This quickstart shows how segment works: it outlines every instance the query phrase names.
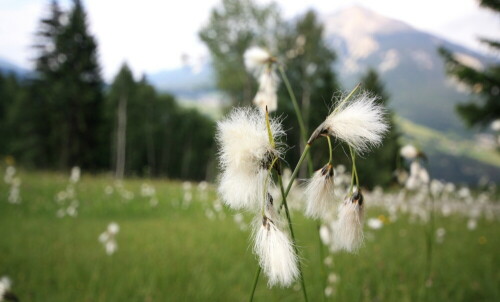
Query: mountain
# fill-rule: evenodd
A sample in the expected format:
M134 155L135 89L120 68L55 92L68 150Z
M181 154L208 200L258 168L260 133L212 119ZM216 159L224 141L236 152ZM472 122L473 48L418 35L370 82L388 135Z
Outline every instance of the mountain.
M367 69L371 67L378 71L390 95L390 105L398 115L398 126L405 134L405 141L415 143L428 153L431 173L434 177L450 181L471 183L475 184L482 178L486 177L496 182L500 182L500 155L473 131L466 128L455 112L455 104L469 100L468 92L465 88L446 76L443 61L437 51L440 46L448 48L464 63L480 68L497 61L493 58L448 41L443 38L418 30L403 22L391 19L359 6L353 6L340 11L322 16L325 28L325 39L336 52L338 57L337 62L333 66L346 90L352 88ZM172 92L182 99L198 100L200 104L205 101L204 95L213 94L215 87L214 73L210 64L205 64L196 72L189 67L157 73L148 77L158 89Z
M6 59L0 58L0 73L5 74L14 74L19 77L23 78L27 77L30 73L30 71L21 67L17 66L16 64L12 63Z
M167 70L148 75L147 76L148 81L160 91L169 92L181 98L195 98L208 92L215 91L215 87L214 74L211 65L206 63L196 66L185 66L177 69Z
M484 55L428 33L416 29L400 21L387 18L360 6L354 6L323 17L326 41L337 51L338 58L335 68L339 73L342 83L347 87L352 87L358 80L360 76L369 67L376 69L379 73L391 95L391 106L400 115L416 123L421 124L440 131L464 134L468 133L454 111L455 105L468 99L468 93L458 84L446 76L443 61L436 50L442 46L452 51L465 63L481 68L487 64L492 63L493 59Z

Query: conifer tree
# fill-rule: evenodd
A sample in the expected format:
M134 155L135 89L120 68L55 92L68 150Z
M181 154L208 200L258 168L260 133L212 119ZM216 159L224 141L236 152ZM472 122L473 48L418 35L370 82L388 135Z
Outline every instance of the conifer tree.
M95 40L88 30L87 17L82 4L80 0L74 0L73 7L68 16L68 23L64 26L56 41L56 47L59 51L58 59L60 66L60 71L63 76L59 81L61 93L60 108L64 113L64 131L62 135L62 144L60 152L62 167L68 167L74 165L80 165L86 168L93 168L101 165L108 159L103 156L104 152L99 152L104 145L101 141L105 138L100 132L103 122L102 115L103 97L102 93L103 83L101 78L100 69L97 58L97 45Z
M467 103L458 105L457 110L459 114L467 124L469 126L487 127L493 121L500 118L500 64L496 63L486 67L483 71L460 62L450 51L444 48L440 48L439 51L446 63L446 69L448 74L467 86L471 92L471 101ZM500 14L500 1L496 0L480 0L480 5ZM494 51L498 53L500 50L500 41L482 38L480 41L488 46Z

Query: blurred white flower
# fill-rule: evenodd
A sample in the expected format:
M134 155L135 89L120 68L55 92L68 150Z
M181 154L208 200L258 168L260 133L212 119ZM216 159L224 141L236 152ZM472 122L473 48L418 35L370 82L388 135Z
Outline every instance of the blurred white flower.
M418 151L416 147L412 145L408 144L408 145L403 146L400 151L400 155L405 158L410 160L415 159L418 155Z
M113 187L109 185L108 184L105 188L105 194L107 195L111 195L114 191Z
M115 253L117 251L118 247L117 243L115 238L119 231L119 226L116 222L112 222L108 224L106 231L105 231L99 235L98 239L104 247L106 252L106 254L111 255Z
M245 66L249 72L253 74L257 77L260 72L270 61L272 57L268 51L260 47L255 46L246 50L244 54L244 60Z
M406 188L409 190L415 190L423 187L429 183L430 179L429 175L426 169L417 161L413 161L410 166L410 175L406 183Z
M253 100L254 105L255 105L264 113L267 107L268 112L273 112L277 110L278 102L278 97L277 93L278 89L279 79L275 72L273 68L266 68L262 73L259 78L259 87L258 91Z
M118 246L115 240L114 239L107 241L105 244L105 249L107 254L110 255L114 254L117 251L118 247Z
M494 120L491 124L491 129L496 132L500 132L500 119L498 119Z
M339 277L338 275L334 273L330 273L328 276L328 281L330 284L334 284L338 282L340 278Z
M369 228L376 230L381 229L383 225L383 223L380 219L376 218L371 218L367 220L367 224Z
M16 170L14 166L9 166L11 165L7 166L4 177L4 182L8 184L11 184L12 180L14 177L16 173Z
M81 172L80 168L77 166L76 166L71 169L70 180L71 183L76 183L78 182L80 178Z
M445 235L446 235L446 230L443 228L438 228L436 231L436 242L439 243L443 243Z
M477 227L477 220L473 219L469 219L467 223L467 228L470 230L475 230Z
M328 297L332 296L334 292L334 291L333 287L329 286L327 286L324 291L325 292L325 296Z
M120 228L118 224L116 222L112 222L108 225L107 230L111 235L115 235L119 232Z

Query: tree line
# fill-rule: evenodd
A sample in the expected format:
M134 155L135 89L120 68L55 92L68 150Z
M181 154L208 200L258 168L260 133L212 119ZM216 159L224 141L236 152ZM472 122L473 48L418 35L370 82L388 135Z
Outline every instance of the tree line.
M214 153L213 149L214 121L195 110L182 108L171 95L157 93L144 77L136 81L129 67L125 63L109 87L103 81L97 53L98 44L88 29L87 16L80 0L74 0L69 11L63 11L56 0L50 2L48 15L40 20L33 46L36 53L34 74L25 78L0 74L0 155L11 156L21 165L30 168L63 170L76 165L90 171L106 171L112 169L118 178L128 175L168 176L174 178L205 179L212 168Z

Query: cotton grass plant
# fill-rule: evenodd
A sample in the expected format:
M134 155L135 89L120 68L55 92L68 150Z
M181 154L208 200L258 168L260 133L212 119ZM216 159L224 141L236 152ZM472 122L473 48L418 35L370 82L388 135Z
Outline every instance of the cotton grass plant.
M307 293L287 199L298 175L301 165L307 160L311 178L307 183L305 190L306 200L305 215L318 220L318 230L321 221L329 219L334 240L339 248L352 252L357 250L363 243L363 227L364 197L360 187L355 158L357 154L367 154L372 148L380 145L388 127L385 117L385 109L377 103L376 97L364 92L356 94L359 86L337 104L308 138L299 107L285 72L284 64L266 50L258 47L251 47L244 55L245 64L249 72L254 75L259 84L259 88L253 102L256 108L235 108L223 119L218 123L216 136L219 147L219 161L221 172L218 188L219 196L225 204L233 209L249 211L255 215L252 232L253 250L258 259L259 264L250 298L252 300L261 271L267 276L269 287L277 286L288 287L298 280L301 284L304 300L308 300ZM286 134L282 127L280 118L272 117L268 114L277 109L277 92L280 81L275 70L278 70L290 96L295 109L304 146L299 161L291 174L287 179L287 186L283 183L282 169L286 164L283 159L287 148L285 142ZM340 199L334 192L334 172L331 138L348 145L352 166L349 188ZM327 163L314 173L309 151L312 144L321 137L326 138L330 155ZM320 253L322 256L322 246L320 242Z

